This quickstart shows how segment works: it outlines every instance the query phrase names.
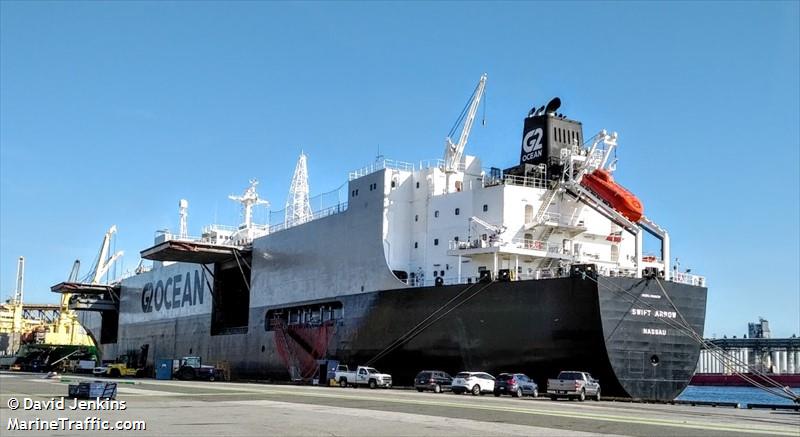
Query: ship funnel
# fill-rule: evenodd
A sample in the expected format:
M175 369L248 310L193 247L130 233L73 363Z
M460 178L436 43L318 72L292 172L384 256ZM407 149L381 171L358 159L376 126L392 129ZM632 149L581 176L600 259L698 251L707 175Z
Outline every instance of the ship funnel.
M545 114L553 114L556 112L555 111L559 109L561 105L561 101L559 97L554 98L548 102L545 108Z
M561 98L555 97L546 104L535 111L533 116L528 115L524 121L523 136L520 154L520 163L521 169L519 174L528 174L530 166L537 166L543 164L549 167L548 173L556 175L561 173L563 169L558 169L561 149L583 144L582 124L578 121L569 119L565 116L556 112L561 106Z

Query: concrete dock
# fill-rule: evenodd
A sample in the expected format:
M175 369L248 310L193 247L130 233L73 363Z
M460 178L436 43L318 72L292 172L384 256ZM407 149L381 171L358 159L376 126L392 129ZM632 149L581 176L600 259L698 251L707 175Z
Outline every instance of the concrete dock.
M235 436L257 435L338 436L448 436L481 435L570 436L599 435L665 436L781 435L800 436L800 413L793 411L753 410L692 406L606 402L551 401L545 398L521 398L424 393L408 390L387 390L191 381L159 381L148 379L120 379L117 400L124 401L125 410L71 410L73 401L67 398L63 409L50 407L46 402L67 395L68 383L97 379L63 375L62 379L44 379L42 374L0 372L0 433L4 436L42 436L85 435L102 420L112 427L125 428L144 424L145 430L116 430L113 435L193 436L204 435ZM25 403L47 409L25 409ZM42 429L55 424L57 429Z

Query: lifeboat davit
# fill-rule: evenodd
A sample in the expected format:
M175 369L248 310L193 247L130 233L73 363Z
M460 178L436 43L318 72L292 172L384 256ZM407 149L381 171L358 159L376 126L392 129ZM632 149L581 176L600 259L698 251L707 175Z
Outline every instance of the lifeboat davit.
M633 222L638 222L643 214L643 207L638 198L626 189L614 182L610 173L602 169L598 169L584 176L581 181L581 185L587 188L596 194L603 200L624 216Z

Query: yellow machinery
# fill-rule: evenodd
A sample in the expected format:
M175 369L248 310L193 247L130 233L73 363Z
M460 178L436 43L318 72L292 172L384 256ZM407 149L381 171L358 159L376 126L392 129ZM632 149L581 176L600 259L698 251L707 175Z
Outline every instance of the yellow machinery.
M68 308L70 295L66 294L62 296L60 304L24 304L23 299L24 273L24 257L20 257L18 262L16 290L13 298L4 303L0 304L0 335L8 338L6 350L0 351L0 355L10 355L15 353L23 343L33 343L55 345L94 346L94 342L78 321L77 314Z
M139 377L143 376L143 368L138 367L137 358L131 355L122 355L117 359L115 363L106 364L106 375L112 377L119 377L132 376Z

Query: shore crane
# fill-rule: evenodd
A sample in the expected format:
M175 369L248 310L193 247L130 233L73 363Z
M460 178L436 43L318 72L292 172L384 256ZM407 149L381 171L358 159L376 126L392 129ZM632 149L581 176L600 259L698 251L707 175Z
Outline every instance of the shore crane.
M479 104L484 93L487 76L485 72L480 78L479 82L474 91L467 106L464 109L445 140L444 163L442 169L446 176L446 192L451 192L451 185L450 181L451 175L457 172L472 128ZM457 142L454 143L452 137L463 120L463 127Z

